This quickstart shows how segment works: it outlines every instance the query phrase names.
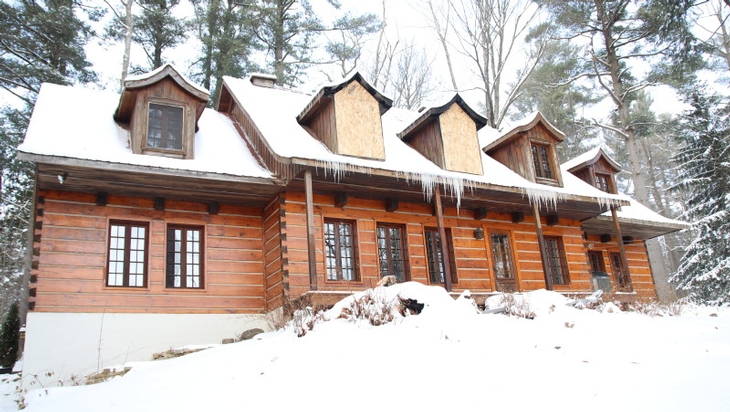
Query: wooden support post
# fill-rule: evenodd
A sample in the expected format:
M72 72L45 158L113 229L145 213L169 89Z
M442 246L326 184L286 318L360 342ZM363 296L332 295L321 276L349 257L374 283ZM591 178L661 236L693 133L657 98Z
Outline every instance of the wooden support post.
M553 290L552 280L550 276L549 269L550 268L547 255L545 241L543 233L541 220L539 210L538 204L534 202L533 207L533 211L538 239L538 243L543 269L546 288L548 290Z
M612 205L611 209L611 213L613 221L616 238L623 268L621 275L622 279L618 279L619 285L627 291L632 291L633 289L630 275L629 266L619 222L617 214L616 207Z
M444 285L447 292L452 292L452 283L451 264L443 218L443 210L441 200L440 187L436 184L434 191L434 206L436 213L441 249L441 253L443 261L444 271Z
M310 170L306 170L304 174L305 186L306 208L307 235L308 255L308 262L310 285L310 290L314 291L318 290L317 285L316 260L315 245L315 229L314 222L313 199L312 175Z

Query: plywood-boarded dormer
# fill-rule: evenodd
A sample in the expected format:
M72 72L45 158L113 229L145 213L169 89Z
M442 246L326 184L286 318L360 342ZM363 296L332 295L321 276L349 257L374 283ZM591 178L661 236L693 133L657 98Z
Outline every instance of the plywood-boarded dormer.
M321 141L335 154L381 160L385 160L385 152L382 128L381 117L392 105L392 101L381 94L364 80L360 74L358 73L339 85L323 87L297 118L298 122L307 128L315 137Z
M403 141L444 170L482 175L483 171L477 131L486 125L487 121L471 109L458 94L445 105L425 110L421 116L397 136Z
M623 170L617 162L616 162L599 147L591 150L565 163L564 168L569 172L583 180L587 183L605 192L616 194L617 190L615 179L615 174Z
M564 134L548 122L540 113L536 112L535 114L524 119L522 123L511 129L483 148L485 153L506 166L527 180L537 183L562 187L563 183L558 161L556 145L565 139Z
M197 122L206 106L209 98L208 92L194 84L181 74L172 65L165 65L145 75L129 77L125 82L114 118L118 122L129 127L132 151L136 154L145 154L187 159L194 157L194 136L197 129Z

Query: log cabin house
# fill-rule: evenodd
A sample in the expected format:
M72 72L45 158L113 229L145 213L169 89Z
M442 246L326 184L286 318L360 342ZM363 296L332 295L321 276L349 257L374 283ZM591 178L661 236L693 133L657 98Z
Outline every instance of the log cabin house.
M569 294L588 294L600 287L617 299L655 298L655 290L644 240L686 227L683 223L663 218L617 192L613 176L621 168L599 148L561 167L555 152L564 135L537 113L508 130L496 131L458 95L441 105L415 112L392 107L392 103L358 73L313 95L275 85L273 77L225 78L216 109L208 108L209 94L168 65L143 76L128 78L120 94L43 84L20 154L36 166L36 190L24 370L25 385L51 384L127 361L149 359L152 353L183 345L216 343L254 327L269 328L274 315L303 302L327 304L355 291L373 287L384 276L442 286L455 295L468 289L477 300L501 291L517 292L546 288Z

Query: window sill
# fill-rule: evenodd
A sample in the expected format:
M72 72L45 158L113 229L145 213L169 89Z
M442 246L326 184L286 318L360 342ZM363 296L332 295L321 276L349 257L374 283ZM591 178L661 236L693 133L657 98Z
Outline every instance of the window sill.
M546 178L536 177L535 179L535 183L547 185L552 186L560 187L560 184L557 179L550 179Z
M151 287L147 286L138 287L130 286L112 286L105 284L103 288L103 290L125 291L149 291Z
M185 152L182 150L163 149L155 148L151 148L147 147L142 150L142 155L151 155L165 157L181 159L185 159L187 157Z

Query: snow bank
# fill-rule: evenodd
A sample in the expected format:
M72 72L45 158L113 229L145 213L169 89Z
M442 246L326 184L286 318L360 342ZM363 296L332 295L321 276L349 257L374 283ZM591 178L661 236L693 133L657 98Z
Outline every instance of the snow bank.
M636 312L580 310L566 304L570 301L554 292L538 291L515 295L535 313L534 319L477 312L467 294L454 301L441 287L407 283L369 291L384 301L403 298L414 299L424 305L420 315L405 314L377 327L363 319L340 318L341 311L369 292L363 292L344 300L320 318L314 328L300 339L289 329L258 335L253 339L198 352L179 358L136 365L126 375L98 385L34 390L26 395L27 412L140 412L168 410L179 412L214 410L314 410L321 411L424 410L470 410L495 409L583 411L647 410L651 411L730 410L730 382L725 378L730 365L730 314L726 309L692 310L681 316L649 316Z

